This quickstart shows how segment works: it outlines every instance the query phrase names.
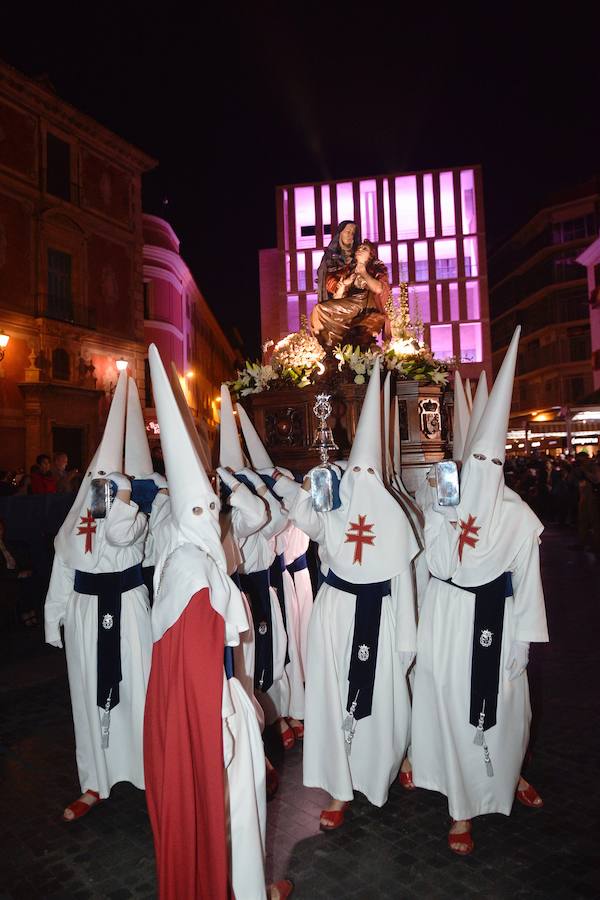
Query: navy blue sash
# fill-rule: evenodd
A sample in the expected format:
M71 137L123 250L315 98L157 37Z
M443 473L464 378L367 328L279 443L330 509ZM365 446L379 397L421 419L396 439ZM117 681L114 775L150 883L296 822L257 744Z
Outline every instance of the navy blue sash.
M255 633L255 664L254 683L255 689L265 692L270 688L273 682L273 639L271 610L269 569L247 574L240 574L240 586L248 598L251 606Z
M150 607L152 607L153 603L154 596L153 581L155 566L154 565L144 566L142 564L142 574L144 582L148 590Z
M469 720L472 725L481 727L485 731L493 727L497 720L497 701L499 688L501 653L505 604L506 597L512 596L512 583L510 573L504 573L491 582L480 586L464 587L448 579L448 583L475 595L474 622L473 629Z
M383 597L391 594L391 580L374 583L356 584L342 580L330 569L324 581L334 588L356 596L356 605L354 631L350 664L348 675L349 687L346 710L357 720L371 715L378 646L382 601Z
M229 679L234 676L235 672L234 667L234 660L233 647L227 646L224 649L224 666L227 679ZM236 586L241 590L240 579L239 575L237 571L229 576Z
M122 594L144 584L141 564L137 564L122 572L106 573L96 573L75 571L74 588L78 593L97 597L98 613L97 638L97 705L107 712L117 706L120 698L119 685L122 679L120 633Z
M287 624L285 604L284 586L283 581L283 573L286 569L284 557L283 553L276 556L269 570L270 576L270 585L275 588L277 594L285 631L287 637ZM286 652L285 665L289 664L289 655L286 647Z
M298 557L291 563L286 567L291 576L293 577L294 573L301 571L308 568L307 555L304 553Z

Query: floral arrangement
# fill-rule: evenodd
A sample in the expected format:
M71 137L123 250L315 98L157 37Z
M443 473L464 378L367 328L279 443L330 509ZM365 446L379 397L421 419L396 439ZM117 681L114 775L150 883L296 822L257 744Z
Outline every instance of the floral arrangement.
M370 376L377 355L382 355L382 365L395 372L400 379L435 383L442 386L448 381L448 367L442 362L435 360L430 350L422 340L423 325L417 308L414 321L411 321L408 296L408 285L402 282L398 300L390 296L385 305L386 313L390 324L391 338L383 343L383 347L363 351L349 344L336 347L334 355L338 362L338 370L342 371L346 366L353 374L353 381L357 384L364 384L366 375Z
M448 379L448 365L435 359L421 337L423 328L418 311L413 322L410 317L407 284L402 284L398 301L391 296L386 304L386 312L390 323L391 337L380 346L374 346L364 351L349 344L337 346L334 351L338 372L347 374L355 384L363 384L371 374L377 357L381 357L382 366L395 372L400 379L445 385ZM324 361L326 352L309 330L305 316L302 317L300 330L288 335L277 343L270 341L263 346L264 354L273 348L268 364L246 361L245 368L237 372L237 379L228 384L235 396L241 397L271 389L294 387L303 388L315 383L316 378L325 371Z
M445 364L434 359L429 349L424 346L406 353L403 347L399 349L392 346L392 341L380 348L363 351L349 344L343 346L339 345L335 348L334 356L338 361L338 370L342 372L346 366L353 375L352 380L357 384L363 384L371 374L377 356L381 357L382 366L395 372L401 380L410 380L433 383L442 386L446 384L448 379L448 370Z
M239 371L237 380L229 383L230 389L240 397L277 387L291 387L304 388L314 383L315 377L326 371L323 362L326 352L309 330L306 317L302 315L300 331L287 335L276 344L271 340L262 347L265 354L273 346L273 351L269 363L265 365L255 362L247 361L243 370Z

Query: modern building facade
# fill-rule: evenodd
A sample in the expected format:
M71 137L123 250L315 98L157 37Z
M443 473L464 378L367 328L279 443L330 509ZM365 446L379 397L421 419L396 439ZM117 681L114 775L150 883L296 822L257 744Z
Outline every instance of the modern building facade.
M144 247L143 252L144 330L145 344L156 343L164 363L174 362L189 405L198 426L204 428L211 444L215 436L219 418L220 384L233 377L236 364L242 364L238 352L234 349L208 306L189 269L179 252L179 239L169 224L162 219L144 213L143 220ZM157 432L156 420L149 376L146 372L144 401L150 440Z
M463 373L475 377L484 367L491 371L485 235L481 168L471 167L361 178L342 181L280 186L276 190L277 248L260 251L261 328L263 341L276 340L298 328L302 314L308 317L317 300L317 269L337 224L346 219L356 222L362 236L376 243L379 258L386 264L393 293L397 295L400 282L408 282L411 313L420 317L424 324L424 338L438 359L460 358Z
M0 61L0 332L9 340L0 363L0 469L29 468L39 453L67 452L70 467L83 468L96 447L118 375L117 362L123 359L138 386L142 400L151 400L147 375L147 343L155 339L168 366L172 357L181 372L193 370L197 380L187 391L197 416L214 429L215 413L212 403L222 378L233 376L233 352L178 253L179 242L165 221L142 217L141 175L156 165L154 160L58 97L49 85L28 78ZM146 417L150 423L155 411L147 401Z
M600 220L600 182L596 180L556 198L513 235L490 259L490 305L492 317L492 342L494 371L498 369L515 326L520 323L522 332L511 416L511 428L519 437L529 422L548 423L560 415L560 410L577 406L593 388L587 277L577 258L597 237ZM539 425L540 449L568 449L563 441L556 442L551 428Z
M600 237L599 237L577 257L577 261L586 268L588 289L588 293L590 324L591 354L594 391L600 391Z

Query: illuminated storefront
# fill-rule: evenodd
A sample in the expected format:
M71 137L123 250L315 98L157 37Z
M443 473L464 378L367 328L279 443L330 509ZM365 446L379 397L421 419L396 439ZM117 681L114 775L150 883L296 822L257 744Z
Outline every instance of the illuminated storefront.
M591 455L597 455L600 442L600 406L590 409L579 407L560 410L556 408L537 413L532 419L525 421L524 427L509 429L506 446L507 455L526 455L532 453L543 455L575 454L584 451Z

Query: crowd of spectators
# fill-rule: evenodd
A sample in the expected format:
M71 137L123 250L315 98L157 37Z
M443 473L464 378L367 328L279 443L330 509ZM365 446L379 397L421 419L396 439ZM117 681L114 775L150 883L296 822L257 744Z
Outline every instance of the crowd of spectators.
M529 504L544 523L577 528L578 544L574 545L595 554L600 558L600 456L591 457L585 451L572 456L545 457L537 454L508 458L505 465L505 476L507 485L517 492Z
M41 454L37 456L35 464L31 467L28 475L23 468L14 471L0 470L0 496L25 495L35 495L61 493L68 493L78 489L80 481L80 475L77 469L68 470L68 455L63 452L55 452L52 458L47 454Z

